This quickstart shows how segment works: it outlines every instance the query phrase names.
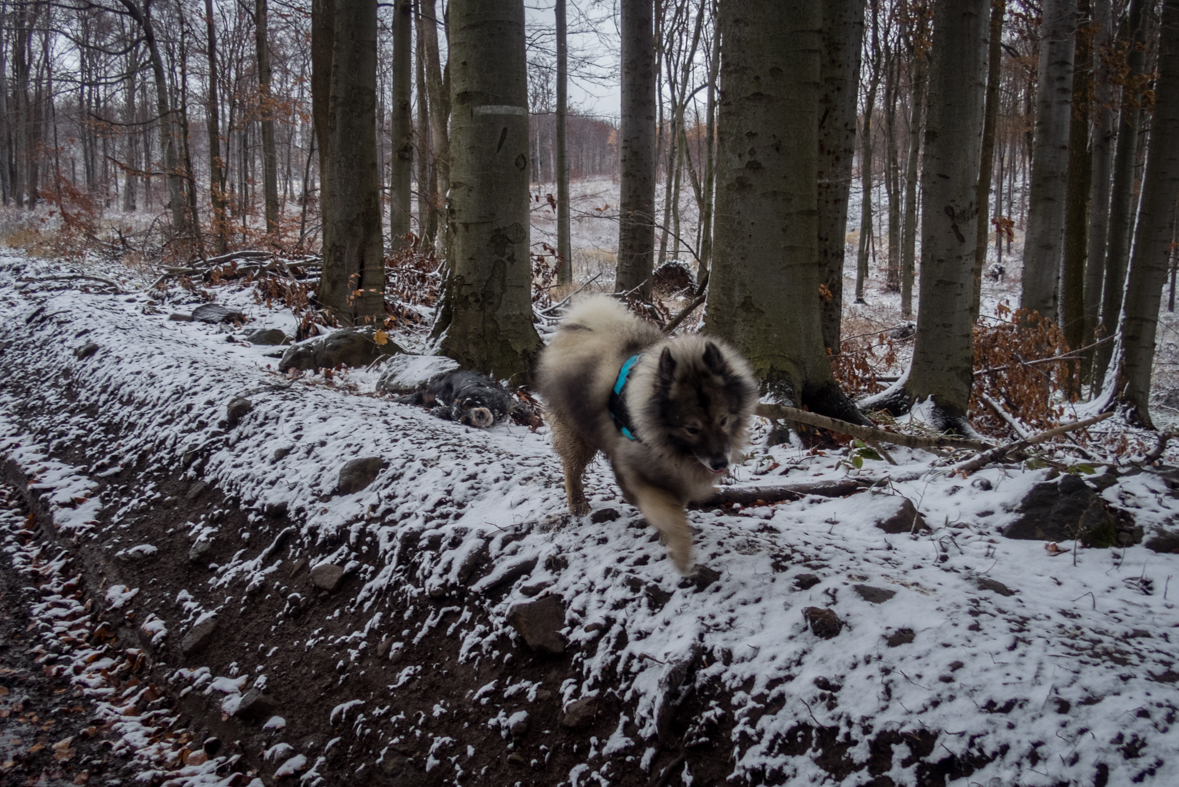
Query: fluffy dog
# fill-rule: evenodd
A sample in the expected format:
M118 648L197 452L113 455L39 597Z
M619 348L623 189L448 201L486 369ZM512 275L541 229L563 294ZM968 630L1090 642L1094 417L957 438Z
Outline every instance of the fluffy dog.
M658 328L629 314L623 305L608 296L593 296L574 306L564 317L553 340L544 351L538 365L538 388L544 400L555 449L562 461L569 509L577 516L590 511L583 487L583 472L599 450L607 455L623 494L663 536L673 562L684 575L693 571L692 538L684 507L690 502L706 500L745 440L748 423L759 395L747 361L723 342L699 336L665 337Z
M486 428L504 420L514 409L515 400L513 396L488 377L471 371L460 370L443 374L431 381L425 390L400 398L398 402L428 407L437 417L475 427Z

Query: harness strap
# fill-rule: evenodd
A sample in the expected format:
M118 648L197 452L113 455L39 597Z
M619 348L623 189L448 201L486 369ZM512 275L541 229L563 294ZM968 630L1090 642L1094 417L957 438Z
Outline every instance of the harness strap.
M631 371L642 355L638 354L626 360L621 367L615 384L609 399L608 411L615 425L624 437L637 442L638 438L634 433L624 397L624 391Z

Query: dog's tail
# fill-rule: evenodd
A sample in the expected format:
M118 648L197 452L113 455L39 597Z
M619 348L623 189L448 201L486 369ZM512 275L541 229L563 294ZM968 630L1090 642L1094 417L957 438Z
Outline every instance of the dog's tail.
M610 296L599 294L580 300L569 309L560 321L560 329L574 331L584 330L589 331L601 331L628 319L629 314L625 306Z

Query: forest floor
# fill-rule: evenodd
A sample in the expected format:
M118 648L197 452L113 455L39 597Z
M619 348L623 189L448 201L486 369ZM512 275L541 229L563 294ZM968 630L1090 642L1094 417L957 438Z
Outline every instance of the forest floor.
M854 443L769 445L769 425L758 421L746 459L725 482L736 491L792 486L788 499L691 510L701 573L681 578L638 513L622 501L606 463L594 462L586 480L592 515L570 517L547 431L506 423L484 431L442 421L377 391L381 368L280 375L275 350L245 340L258 327L295 333L296 314L243 283L151 289L152 278L113 264L73 263L0 252L0 449L6 479L22 497L0 506L0 635L0 776L4 784L355 785L1179 784L1179 617L1168 586L1179 571L1179 449L1170 445L1160 464L1143 460L1155 438L1112 419L1018 462L994 463L968 476L954 467L972 455L889 448L894 466ZM1085 511L1116 519L1119 544L1086 548L1079 539L1004 536L1039 516L1031 501L1067 488L1081 495ZM847 313L874 332L897 323L895 297L872 291L872 305L849 304ZM383 459L374 481L358 491L340 492L340 471L350 459ZM243 325L174 320L209 300L246 315ZM425 349L423 330L406 323L391 337L415 353ZM1010 294L1011 276L984 289L988 310ZM588 242L583 265L611 263ZM227 405L240 397L251 407L229 419ZM920 412L894 427L920 432Z

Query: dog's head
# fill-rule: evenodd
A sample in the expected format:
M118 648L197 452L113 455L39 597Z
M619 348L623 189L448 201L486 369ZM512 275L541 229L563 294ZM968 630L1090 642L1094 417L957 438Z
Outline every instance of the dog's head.
M465 425L481 428L487 428L494 425L495 419L493 414L490 409L477 403L473 403L465 401L460 404L462 411L459 421Z
M750 416L757 399L757 389L746 364L734 351L715 341L692 337L691 340L667 346L661 352L656 373L653 400L647 415L657 421L663 441L682 455L695 457L707 470L718 476L726 472L735 448L743 441Z

